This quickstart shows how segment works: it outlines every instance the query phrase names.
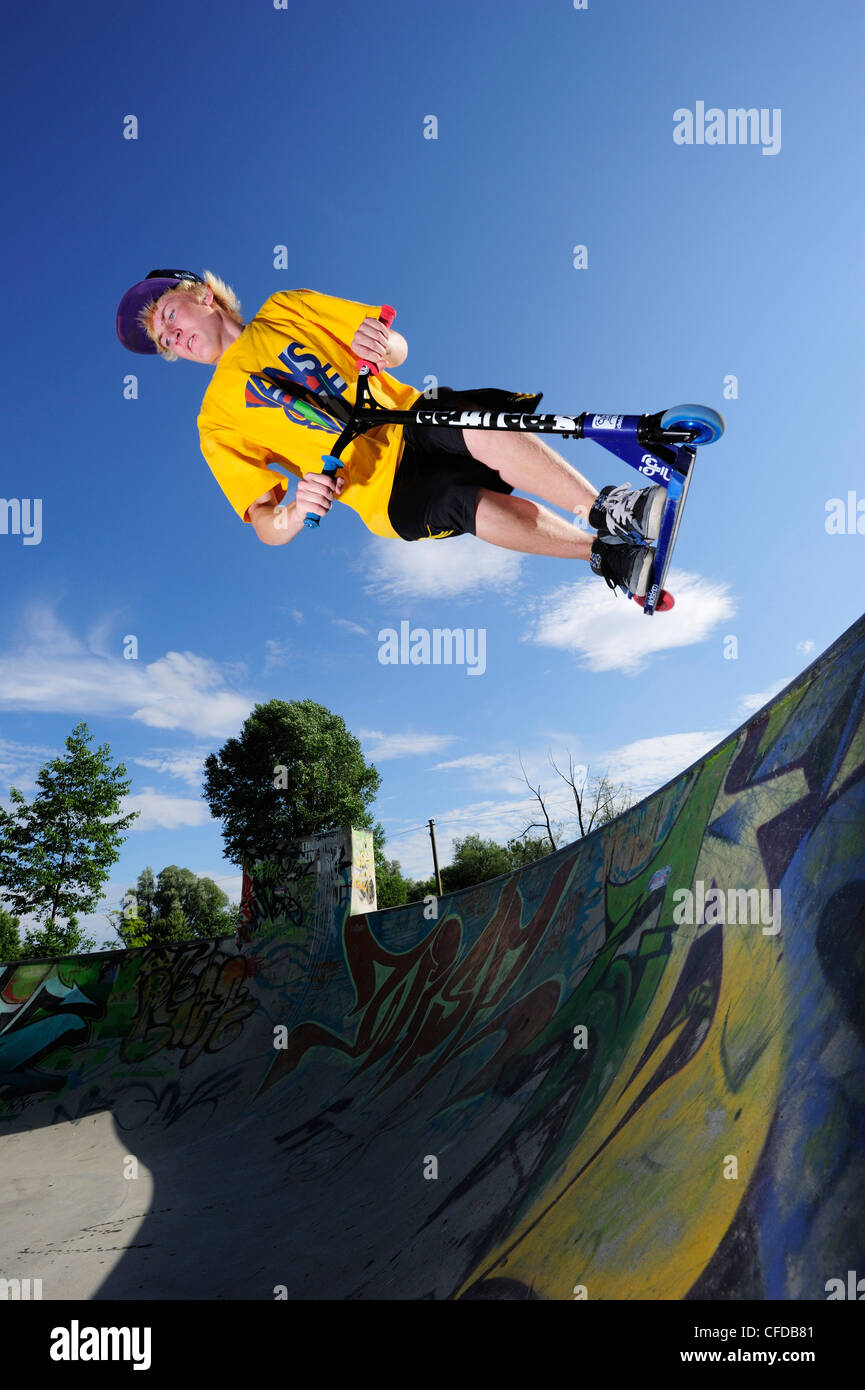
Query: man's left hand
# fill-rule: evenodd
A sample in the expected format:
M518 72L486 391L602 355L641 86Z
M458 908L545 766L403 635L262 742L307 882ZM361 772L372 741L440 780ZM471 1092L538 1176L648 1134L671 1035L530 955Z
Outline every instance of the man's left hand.
M368 317L362 321L351 342L351 350L357 358L363 358L373 363L380 371L387 366L387 353L391 330L377 318Z

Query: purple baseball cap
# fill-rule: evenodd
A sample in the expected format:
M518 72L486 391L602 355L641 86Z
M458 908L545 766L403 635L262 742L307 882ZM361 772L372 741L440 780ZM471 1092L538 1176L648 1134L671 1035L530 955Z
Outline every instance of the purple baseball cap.
M177 286L180 281L186 280L204 283L201 277L190 271L174 269L158 269L149 273L147 277L130 288L124 295L118 307L116 323L118 336L122 344L131 351L142 354L157 354L157 347L140 325L139 318L142 310L150 303Z

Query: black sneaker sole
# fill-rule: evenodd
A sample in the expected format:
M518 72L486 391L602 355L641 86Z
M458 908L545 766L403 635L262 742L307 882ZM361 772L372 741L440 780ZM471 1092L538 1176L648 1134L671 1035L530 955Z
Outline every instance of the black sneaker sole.
M635 562L630 575L627 587L636 598L643 598L647 595L652 570L655 551L650 547L645 547Z

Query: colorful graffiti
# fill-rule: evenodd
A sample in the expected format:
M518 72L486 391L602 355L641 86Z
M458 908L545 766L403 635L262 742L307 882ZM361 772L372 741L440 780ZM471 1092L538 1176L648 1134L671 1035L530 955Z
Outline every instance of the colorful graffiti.
M74 1041L86 1041L90 1034L90 1021L103 1013L103 1005L79 987L75 978L78 973L73 963L27 962L17 966L0 967L0 1090L22 1095L35 1091L59 1091L65 1086L65 1078L36 1065L41 1059Z
M87 1063L90 1110L110 1108L115 1099L113 1080L100 1087L101 1063L108 1061L112 1077L114 1067L158 1057L182 1071L204 1054L218 1053L238 1040L246 1020L260 1009L259 1000L251 995L245 982L260 969L256 959L245 960L220 941L204 940L177 947L159 947L138 951L102 953L56 962L29 962L5 967L0 974L0 1117L7 1118L33 1108L31 1102L40 1092L58 1095L77 1091L82 1079L82 1061Z
M865 1243L865 1031L862 1012L865 897L865 620L860 621L792 686L693 768L592 836L509 876L440 900L374 914L364 846L335 832L327 843L280 847L250 867L245 888L247 939L241 951L231 940L8 967L0 978L0 1145L37 1136L44 1151L101 1109L155 1174L154 1210L138 1239L148 1264L130 1247L107 1277L94 1266L91 1289L106 1297L144 1296L156 1278L163 1297L268 1297L278 1283L293 1297L573 1299L577 1288L591 1299L824 1299L827 1282L860 1264ZM233 1226L206 1220L232 1173L243 1172L245 1273L232 1252ZM191 1231L200 1248L194 1274L170 1284ZM173 1219L159 1203L160 1173L171 1188ZM113 1215L107 1206L81 1215L94 1224ZM189 1136L194 1159L171 1136Z

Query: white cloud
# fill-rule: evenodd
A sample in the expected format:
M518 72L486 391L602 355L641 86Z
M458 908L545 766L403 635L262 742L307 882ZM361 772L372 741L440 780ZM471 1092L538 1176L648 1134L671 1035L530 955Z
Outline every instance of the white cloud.
M812 639L806 639L796 643L796 651L803 655L808 655L814 648L815 644Z
M527 795L507 802L500 799L479 801L435 812L435 827L438 853L442 867L452 859L452 840L473 834L502 843L519 835L535 817L536 803ZM398 830L386 846L387 857L398 859L405 875L421 878L431 875L433 871L429 830L425 825L407 834Z
M673 570L667 582L677 601L674 610L647 618L638 605L611 591L595 577L563 585L532 604L534 627L523 640L571 652L592 671L619 670L629 675L637 674L654 654L702 642L719 623L735 614L735 604L725 583L713 582L692 573Z
M497 789L503 801L518 798L517 804L538 806L526 784L526 777L533 786L541 786L545 800L552 807L557 818L567 818L573 808L572 793L550 762L552 758L563 772L568 773L568 744L555 743L492 754L473 754L436 764L430 770L470 774L472 789L488 791ZM583 765L574 755L574 770L579 782L579 770ZM572 753L576 743L572 741L570 747Z
M437 763L432 767L431 771L459 770L474 771L488 773L513 772L517 765L517 760L514 754L472 754L448 761Z
M622 783L634 792L635 798L639 799L660 787L701 758L726 736L729 731L721 729L668 734L635 741L621 746L597 757L590 767L590 775L606 773L614 783Z
M438 752L450 746L457 741L457 736L414 732L392 733L362 729L357 735L364 746L365 757L377 762L408 756L416 756Z
M788 677L774 683L763 691L745 695L741 698L737 707L737 717L741 720L749 717L758 711L790 683L792 678Z
M331 620L333 624L357 635L368 636L368 630L364 627L350 620L342 618L335 618Z
M91 626L87 633L86 646L93 653L109 657L117 651L116 626L117 618L121 615L104 615Z
M35 787L35 779L44 763L58 756L62 750L58 747L50 747L43 745L27 745L0 738L0 785L15 786L19 791L26 792Z
M0 708L38 713L67 713L77 717L110 716L130 718L154 728L184 728L206 737L234 733L249 712L253 701L226 686L226 671L216 663L191 652L170 652L148 664L94 651L62 625L48 607L32 605L17 628L22 635L15 648L7 648L0 663ZM105 636L99 633L100 646Z
M143 702L131 714L149 727L170 728L195 728L198 733L215 735L234 731L250 711L250 700L224 688L222 675L216 663L190 652L170 652L144 669L145 686Z
M438 541L427 541L408 544L392 540L378 539L369 545L363 558L367 578L365 589L380 599L473 596L482 589L501 591L514 588L521 576L523 555L485 543L470 535Z
M142 813L129 829L132 831L163 829L175 830L186 827L197 827L208 823L211 819L209 807L203 800L170 796L150 787L123 799L121 815L136 811Z
M437 769L468 767L477 770L481 780L501 787L494 799L476 800L443 808L433 806L440 860L443 865L451 861L451 840L475 833L502 843L527 831L534 837L542 836L543 813L537 798L524 786L516 755L478 754L437 765ZM731 731L722 729L675 733L638 740L607 750L597 750L581 764L574 755L576 768L588 766L589 783L606 774L615 785L624 785L637 801L657 789L704 756ZM546 808L564 846L577 837L575 804L572 791L550 765L548 753L537 748L523 754L523 765L532 784L540 787ZM386 844L387 856L399 860L406 875L422 878L432 872L429 833L425 826L404 833L400 823L384 821L395 837ZM552 755L562 771L568 771L568 752L556 746Z
M288 662L292 652L292 644L288 641L272 639L268 639L265 643L266 654L264 668L265 673L278 668L285 666Z
M200 786L202 780L204 759L211 750L171 750L155 749L149 755L135 757L131 760L139 766L151 769L180 780L196 788Z

